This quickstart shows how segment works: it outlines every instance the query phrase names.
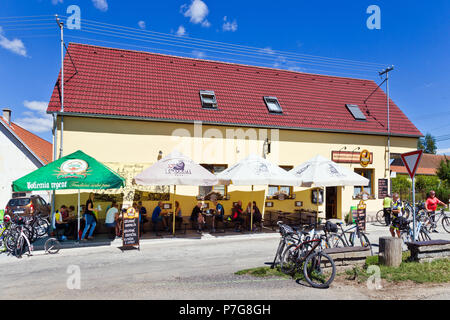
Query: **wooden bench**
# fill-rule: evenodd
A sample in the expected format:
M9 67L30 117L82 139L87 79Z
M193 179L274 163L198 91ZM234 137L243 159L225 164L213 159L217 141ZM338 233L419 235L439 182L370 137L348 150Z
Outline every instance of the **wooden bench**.
M370 256L370 247L354 246L356 247L347 247L331 248L323 250L326 253L333 259L338 270L347 269L351 268L356 265L360 265L360 266L364 265L368 256Z
M410 260L423 262L426 261L431 261L435 259L444 258L450 256L450 241L446 240L428 240L430 241L425 241L407 242L406 244L411 253Z

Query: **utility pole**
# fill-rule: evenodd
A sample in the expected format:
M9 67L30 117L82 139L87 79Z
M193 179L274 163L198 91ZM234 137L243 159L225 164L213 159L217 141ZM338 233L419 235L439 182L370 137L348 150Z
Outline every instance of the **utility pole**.
M389 90L389 82L388 84L389 78L389 72L395 69L393 65L389 67L388 67L384 70L378 73L381 77L384 74L386 74L386 83L387 103L387 123L388 143L388 153L387 157L388 167L388 178L387 176L389 183L389 193L391 193L391 189L390 168L390 119Z
M59 158L63 157L62 156L63 150L63 128L64 124L63 120L64 106L64 40L63 36L64 24L58 17L58 15L56 15L56 21L60 29L61 49L61 78L60 82L61 86L61 120L60 141L60 149Z

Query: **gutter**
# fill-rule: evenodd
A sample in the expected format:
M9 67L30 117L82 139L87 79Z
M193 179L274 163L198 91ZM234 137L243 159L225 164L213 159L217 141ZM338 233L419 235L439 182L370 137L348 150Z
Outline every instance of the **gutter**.
M388 133L364 131L328 129L301 127L273 126L250 124L243 124L239 123L206 121L196 120L184 120L164 118L148 118L132 116L109 115L85 113L73 112L65 112L47 111L48 114L56 114L56 116L71 116L78 117L97 118L110 119L127 120L146 121L150 121L174 123L193 124L196 122L201 122L205 125L233 126L242 127L273 129L279 129L301 131L323 132L332 133L339 133L362 134L367 135L388 136ZM397 133L393 135L391 131L390 136L418 138L423 137L423 135L399 134Z

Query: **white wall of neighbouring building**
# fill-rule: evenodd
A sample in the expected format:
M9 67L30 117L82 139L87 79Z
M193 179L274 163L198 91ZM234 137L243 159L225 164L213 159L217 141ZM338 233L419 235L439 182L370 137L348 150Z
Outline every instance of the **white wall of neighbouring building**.
M13 181L37 169L37 165L20 149L25 149L17 140L14 144L14 138L11 139L9 134L3 130L5 128L0 128L0 139L0 209L4 209L12 194L12 189L11 185ZM48 202L48 192L40 192L44 199Z

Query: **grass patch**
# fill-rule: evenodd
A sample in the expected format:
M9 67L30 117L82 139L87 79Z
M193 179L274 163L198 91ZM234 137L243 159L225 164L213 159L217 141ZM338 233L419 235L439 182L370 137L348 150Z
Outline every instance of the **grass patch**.
M401 265L398 267L390 267L378 264L378 256L367 257L364 268L356 267L345 272L349 279L356 280L361 283L366 281L374 273L368 273L367 270L368 266L373 265L379 266L381 278L391 282L395 282L412 281L416 283L443 283L450 282L450 260L446 258L444 259L437 259L431 262L414 262L408 261L409 256L409 252L404 252Z
M290 278L292 277L282 272L279 267L273 268L272 270L269 266L265 266L263 267L259 267L241 270L236 272L235 271L235 275L249 275L257 277L277 277Z

